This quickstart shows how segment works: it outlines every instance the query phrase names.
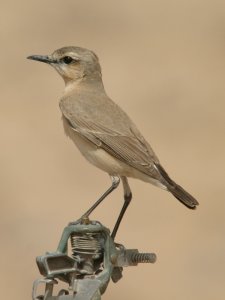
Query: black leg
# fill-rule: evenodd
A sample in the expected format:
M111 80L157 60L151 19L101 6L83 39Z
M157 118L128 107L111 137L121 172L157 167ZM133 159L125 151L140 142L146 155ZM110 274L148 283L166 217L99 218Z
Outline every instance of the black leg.
M124 203L119 215L119 216L114 227L113 231L111 235L112 239L114 240L119 227L125 213L129 205L132 198L132 194L128 195L130 196L124 196Z
M115 225L111 235L112 239L114 240L118 230L121 222L126 211L130 203L132 198L132 194L126 177L121 177L123 183L124 191L124 203L121 210L118 218Z
M120 178L117 176L110 176L112 181L112 184L110 188L108 189L107 190L94 204L91 208L86 211L87 212L83 214L81 218L88 217L101 202L115 189L117 188L120 182Z

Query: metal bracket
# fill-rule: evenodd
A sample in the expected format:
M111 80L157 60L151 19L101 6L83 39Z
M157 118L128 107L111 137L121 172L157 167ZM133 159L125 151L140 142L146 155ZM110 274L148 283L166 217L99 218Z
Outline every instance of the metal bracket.
M37 257L36 261L41 274L44 278L35 280L33 285L32 300L100 300L107 287L111 278L114 283L122 278L123 267L131 266L135 266L139 263L154 263L156 260L156 255L153 253L139 253L137 249L127 249L122 245L114 242L110 235L110 231L99 222L90 220L86 218L69 224L64 230L60 241L56 251ZM54 286L59 282L56 280L66 283L68 287L59 291L57 295L53 295ZM38 288L40 284L45 284L45 290L44 295L38 295ZM68 240L71 239L71 256L68 255Z

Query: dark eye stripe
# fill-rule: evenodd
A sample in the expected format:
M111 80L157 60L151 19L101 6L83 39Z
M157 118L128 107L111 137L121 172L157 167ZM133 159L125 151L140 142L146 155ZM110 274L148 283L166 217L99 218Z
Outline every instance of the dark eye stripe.
M62 58L62 61L66 64L71 64L69 63L73 62L73 58L69 56L66 56Z

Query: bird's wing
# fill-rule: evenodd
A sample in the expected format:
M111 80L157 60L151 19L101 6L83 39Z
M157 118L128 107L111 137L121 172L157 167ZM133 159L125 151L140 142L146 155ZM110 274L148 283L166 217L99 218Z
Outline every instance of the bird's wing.
M133 167L141 172L146 174L152 177L158 178L159 174L155 166L158 160L150 146L144 139L139 132L136 127L130 128L129 134L122 134L116 131L106 127L99 122L97 123L86 119L79 116L75 120L74 116L65 115L65 111L62 110L64 117L67 121L70 127L78 133L93 143L98 147L102 148L109 153L114 157L120 160Z

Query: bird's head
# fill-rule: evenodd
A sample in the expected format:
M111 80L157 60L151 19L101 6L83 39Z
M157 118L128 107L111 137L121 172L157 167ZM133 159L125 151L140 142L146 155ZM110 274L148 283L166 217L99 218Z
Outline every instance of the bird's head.
M64 47L55 51L50 55L42 56L44 55L33 55L26 57L29 59L43 62L53 66L62 77L66 83L73 81L79 80L85 77L101 77L101 69L98 58L95 53L87 49L79 47Z

